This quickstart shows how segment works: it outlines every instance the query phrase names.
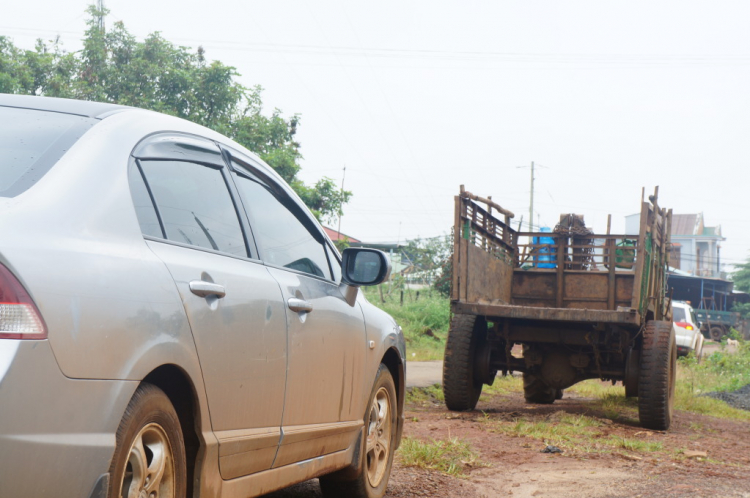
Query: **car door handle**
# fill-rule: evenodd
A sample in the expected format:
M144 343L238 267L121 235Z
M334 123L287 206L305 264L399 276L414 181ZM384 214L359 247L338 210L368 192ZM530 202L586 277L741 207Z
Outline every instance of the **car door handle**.
M296 312L312 312L313 308L312 304L308 302L301 299L295 298L289 298L287 302L289 309Z
M201 297L207 297L213 295L222 298L226 295L225 287L221 285L200 280L189 281L189 287L192 293Z

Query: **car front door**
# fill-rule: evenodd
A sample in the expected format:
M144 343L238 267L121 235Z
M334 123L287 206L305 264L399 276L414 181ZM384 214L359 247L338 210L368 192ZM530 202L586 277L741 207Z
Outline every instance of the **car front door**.
M203 374L213 430L219 440L219 465L222 478L229 479L271 468L276 455L280 438L287 363L287 346L285 306L277 283L246 242L247 227L239 216L232 196L233 183L229 180L220 151L213 142L192 137L156 136L137 147L130 173L131 191L141 193L136 208L148 245L169 269L179 292L192 330ZM156 202L155 216L149 214L150 199Z
M372 388L364 385L366 337L362 310L357 302L352 307L346 302L339 288L341 270L339 261L314 222L289 192L273 179L252 168L249 159L243 161L235 157L232 161L237 188L248 216L260 257L268 267L271 274L279 283L286 306L288 329L288 356L287 383L282 424L282 439L274 468L347 448L356 437L362 424L364 408L361 404L362 390Z

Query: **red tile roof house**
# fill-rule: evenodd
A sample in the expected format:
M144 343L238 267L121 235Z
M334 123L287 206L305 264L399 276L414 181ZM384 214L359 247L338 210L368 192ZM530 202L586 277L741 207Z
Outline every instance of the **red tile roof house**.
M357 242L357 243L361 242L360 240L337 231L324 226L323 227L325 232L331 240L331 241L336 242L340 240L348 240L348 242Z

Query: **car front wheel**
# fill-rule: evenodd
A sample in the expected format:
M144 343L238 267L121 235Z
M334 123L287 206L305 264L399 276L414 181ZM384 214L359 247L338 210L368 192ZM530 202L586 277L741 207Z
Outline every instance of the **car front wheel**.
M152 384L142 384L135 392L126 410L117 432L115 453L110 468L111 477L108 498L180 498L186 495L186 460L182 433L178 417L169 399L162 390Z

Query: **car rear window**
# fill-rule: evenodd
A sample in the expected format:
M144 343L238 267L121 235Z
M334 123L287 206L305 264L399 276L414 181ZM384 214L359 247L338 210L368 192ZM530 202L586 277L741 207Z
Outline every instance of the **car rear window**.
M62 156L97 120L91 118L68 114L20 108L0 107L0 196L13 197L25 191L43 177Z
M678 322L684 322L686 318L685 310L682 308L678 307L674 307L673 310L673 321Z

